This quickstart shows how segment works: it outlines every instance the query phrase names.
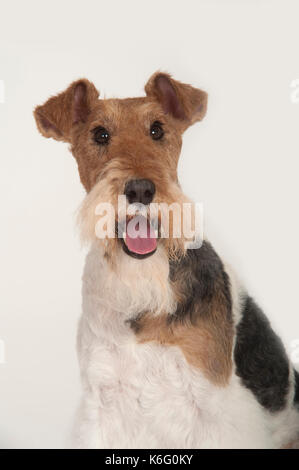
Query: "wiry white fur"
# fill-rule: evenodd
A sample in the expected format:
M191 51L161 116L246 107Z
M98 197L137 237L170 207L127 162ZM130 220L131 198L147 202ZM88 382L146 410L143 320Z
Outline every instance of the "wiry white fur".
M83 397L77 416L74 434L74 445L79 448L270 448L285 445L294 435L295 424L289 426L290 420L293 424L296 416L298 431L298 415L292 408L292 396L289 397L289 405L286 410L275 415L266 412L258 403L251 392L241 385L240 380L234 372L227 387L219 387L211 384L200 371L190 366L178 348L160 345L153 343L139 344L127 321L143 311L174 311L175 304L168 282L168 261L162 247L151 257L141 261L120 253L116 272L112 271L99 246L94 245L87 258L83 281L83 314L80 322L78 336L78 353L83 385ZM233 280L232 293L235 323L239 320L239 288Z

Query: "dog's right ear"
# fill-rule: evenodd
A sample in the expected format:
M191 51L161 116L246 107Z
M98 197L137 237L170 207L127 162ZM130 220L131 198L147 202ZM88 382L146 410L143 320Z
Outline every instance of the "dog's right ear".
M82 79L72 83L64 92L50 98L44 105L36 107L34 111L34 115L38 129L42 135L48 138L51 137L57 140L67 142L71 142L71 133L73 126L81 122L85 122L91 110L98 99L99 93L93 84L86 79Z

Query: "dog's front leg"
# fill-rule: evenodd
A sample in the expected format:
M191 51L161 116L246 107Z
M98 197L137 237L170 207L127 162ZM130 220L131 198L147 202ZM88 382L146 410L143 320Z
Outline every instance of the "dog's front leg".
M78 336L78 355L83 386L83 396L76 417L73 435L72 444L75 448L124 448L143 447L147 442L143 438L142 414L140 404L140 387L139 372L135 356L132 351L132 341L126 341L116 344L112 341L102 323L101 328L96 329L95 324L91 325L88 316L83 314L79 325ZM123 321L123 329L129 330Z

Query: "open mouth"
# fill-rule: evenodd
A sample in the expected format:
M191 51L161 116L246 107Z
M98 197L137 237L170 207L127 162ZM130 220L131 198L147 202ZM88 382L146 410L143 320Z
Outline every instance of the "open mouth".
M150 256L155 253L156 249L157 249L158 233L147 218L141 215L138 215L130 219L127 219L125 228L122 235L121 239L124 251L129 255L135 258L142 259Z

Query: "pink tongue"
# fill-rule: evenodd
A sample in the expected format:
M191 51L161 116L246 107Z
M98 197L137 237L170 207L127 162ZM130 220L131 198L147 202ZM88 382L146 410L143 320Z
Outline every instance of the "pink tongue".
M130 220L127 226L125 242L129 250L137 254L146 254L151 252L155 250L157 246L157 241L154 229L152 228L150 224L145 217L141 216L137 216Z

